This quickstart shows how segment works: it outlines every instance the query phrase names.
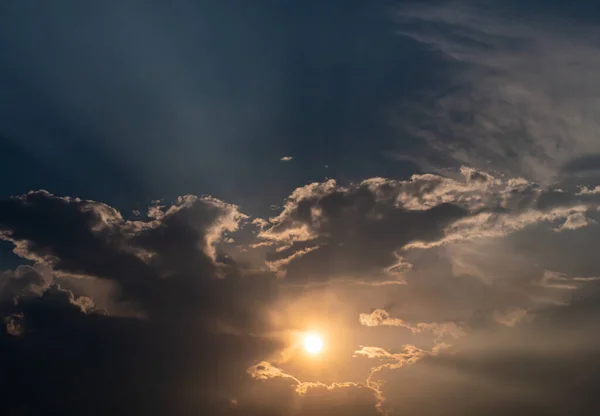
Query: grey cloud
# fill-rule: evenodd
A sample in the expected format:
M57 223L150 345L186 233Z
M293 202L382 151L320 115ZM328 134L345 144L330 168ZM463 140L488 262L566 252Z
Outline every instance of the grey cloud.
M235 231L244 216L233 206L211 198L182 197L174 205L164 208L156 207L147 221L124 221L117 211L101 203L70 198L60 198L43 191L35 192L0 203L2 237L16 244L16 252L27 258L44 262L52 266L56 273L105 279L117 282L123 299L137 304L146 313L165 313L173 308L164 301L170 297L178 299L177 308L194 308L199 298L208 296L204 301L208 305L212 301L205 289L220 291L224 296L232 281L214 279L218 274L231 275L232 279L243 280L236 265L222 263L216 260L216 245L225 231ZM268 291L268 282L263 288ZM258 278L257 287L262 284Z
M594 73L600 62L600 49L592 40L598 37L596 28L562 19L539 19L536 11L529 16L526 11L518 15L503 3L485 2L476 4L469 2L453 2L440 5L411 5L400 7L397 14L399 34L432 48L443 58L444 73L450 87L427 101L407 104L397 124L423 140L428 150L425 159L438 161L437 166L453 166L465 164L482 169L518 175L543 184L550 184L565 173L573 173L595 168L600 147L597 135L600 125L600 117L596 110L599 91Z
M499 324L505 325L509 327L513 327L517 325L527 319L531 316L526 309L518 308L505 312L498 312L494 313L494 318Z
M592 154L590 155L585 155L578 158L570 161L566 163L562 166L562 170L567 173L576 173L600 170L600 154Z
M383 369L379 376L385 380L382 391L390 408L410 414L430 415L451 414L483 414L502 415L509 411L519 414L558 415L568 413L593 414L600 404L592 386L597 382L596 370L600 364L600 358L597 353L598 339L593 333L597 321L598 290L583 294L579 300L559 308L551 307L537 311L535 319L529 319L524 311L516 309L505 314L498 314L504 329L493 331L481 329L458 341L455 348L441 350L436 354L426 354L412 364L398 369ZM387 357L386 353L380 352L372 357Z
M399 405L392 387L403 374L449 357L477 340L478 334L518 330L548 319L547 310L574 306L584 290L597 286L596 274L567 274L545 264L536 264L517 244L503 254L493 242L505 241L544 227L549 234L543 239L561 239L563 234L551 229L579 212L592 219L597 196L545 191L523 179L507 179L464 167L460 176L416 175L407 182L376 178L345 187L330 181L297 189L287 200L280 215L267 221L253 221L258 227L258 242L270 247L269 260L276 270L287 271L287 279L280 280L221 252L221 244L247 219L236 207L212 198L181 197L172 205L154 205L145 219L126 222L115 209L102 204L37 192L0 203L2 237L14 243L19 254L47 264L61 286L50 286L51 279L28 276L27 269L5 275L6 299L21 298L3 310L4 328L0 346L7 355L24 357L8 367L18 387L27 385L18 362L28 363L40 350L19 351L14 341L46 346L52 350L65 350L106 384L117 375L135 387L131 377L139 376L142 390L148 389L157 414L176 401L182 406L175 414L202 410L214 415L235 412L243 414L319 414L332 402L337 412L350 415L349 402L360 415L387 411ZM365 366L364 378L320 382L265 360L282 351L282 338L270 335L286 318L284 310L275 315L270 308L288 305L282 289L304 297L313 289L306 281L346 278L352 281L403 282L398 285L345 288L376 303L353 311L352 322L366 338L351 347L347 358ZM78 285L62 286L63 279L106 280L116 285L121 300L135 303L146 319L106 316L93 308L90 292L79 292ZM99 387L87 377L83 380L116 406L119 388L138 398L133 386ZM381 345L375 332L404 332L416 342ZM115 375L90 362L87 353L114 367ZM337 306L352 309L352 305L329 305L326 296L318 308L331 313ZM153 383L164 372L168 390L161 393ZM65 373L75 379L78 373L64 354ZM51 380L53 375L36 366L39 380ZM418 240L429 244L428 249L407 249ZM379 304L387 307L362 316L357 314ZM319 289L339 296L336 286ZM593 226L569 231L578 236ZM557 270L560 274L544 275L542 270ZM245 388L265 391L246 395ZM130 409L139 411L140 407L126 400ZM239 379L250 368L249 380ZM462 377L470 378L470 371L460 371ZM202 399L186 394L199 391ZM60 398L58 385L52 395Z
M272 277L220 253L220 243L227 233L234 232L245 218L236 207L210 197L182 197L170 206L154 206L147 217L139 221L125 221L115 208L97 202L57 197L47 192L39 191L0 202L0 227L2 238L14 244L16 253L39 264L33 267L23 267L0 275L0 312L3 324L0 333L0 359L3 368L0 385L15 400L0 402L0 414L33 414L58 408L64 414L98 413L191 414L226 414L232 409L222 404L223 397L233 397L237 392L240 374L261 354L280 348L280 341L260 336L268 327L265 311L278 292ZM108 281L116 290L113 301L133 304L139 315L135 317L110 316L95 307L93 281Z
M592 224L597 224L594 220L588 218L585 214L580 212L575 212L577 213L570 214L562 224L553 230L558 232L568 230L575 230L586 227Z
M396 200L402 188L402 183L382 179L364 182L347 188L339 186L333 181L312 184L298 189L288 198L283 211L278 217L271 219L271 227L262 230L259 237L282 248L270 253L268 260L271 265L285 265L288 278L297 279L319 280L334 276L344 278L379 274L381 278L386 278L383 268L393 265L397 261L394 251L415 238L439 239L445 224L467 214L464 209L456 205L440 203L426 209L410 210L397 205Z
M13 270L8 270L0 273L0 302L13 302L21 297L39 296L51 284L52 278L50 275L50 271L40 266L20 266Z
M267 256L267 263L271 269L292 279L321 280L337 276L341 279L402 280L402 275L410 269L401 251L446 245L468 240L503 237L539 223L547 223L554 226L555 231L573 230L595 224L586 214L598 206L598 196L543 188L522 178L497 177L485 172L463 167L455 177L447 177L431 174L413 175L410 180L402 181L380 178L372 178L357 184L342 186L331 180L298 188L289 196L280 215L263 224L258 235L262 245L273 247Z

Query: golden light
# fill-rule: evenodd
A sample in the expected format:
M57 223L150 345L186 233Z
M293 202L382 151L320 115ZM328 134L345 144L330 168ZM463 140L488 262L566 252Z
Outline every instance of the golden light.
M318 334L307 334L304 340L304 349L311 354L318 354L322 350L324 342Z

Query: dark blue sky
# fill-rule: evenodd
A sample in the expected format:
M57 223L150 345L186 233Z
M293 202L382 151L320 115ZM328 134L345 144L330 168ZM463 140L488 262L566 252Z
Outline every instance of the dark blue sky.
M432 54L415 42L396 35L390 6L396 2L246 1L201 2L184 0L172 2L95 2L65 1L57 3L5 2L0 13L0 47L5 58L0 68L0 174L11 179L0 186L2 197L42 187L60 195L73 195L105 201L127 210L154 199L171 198L184 193L209 194L240 204L256 214L280 200L294 187L329 176L348 181L376 175L407 176L415 167L389 160L384 153L399 146L399 139L390 126L388 110L436 80ZM294 156L291 163L280 163L280 157Z

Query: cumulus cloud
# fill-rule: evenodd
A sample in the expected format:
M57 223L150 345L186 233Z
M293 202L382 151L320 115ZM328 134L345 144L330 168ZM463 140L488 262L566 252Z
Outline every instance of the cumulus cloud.
M458 206L442 203L423 210L407 210L398 205L395 200L404 183L382 179L374 179L349 187L339 186L333 179L322 183L314 183L295 190L288 198L281 215L270 219L270 226L260 231L259 238L281 249L272 251L267 261L273 266L284 265L289 278L317 279L338 274L341 278L356 276L366 277L370 274L376 274L385 279L390 278L382 268L394 265L396 257L394 251L416 235L423 236L439 237L444 224L465 214L464 210Z
M288 388L301 399L301 407L311 414L355 414L378 414L376 392L365 384L340 381L326 383L316 380L302 382L267 362L251 365L261 354L282 350L281 340L267 335L273 328L268 315L269 302L277 298L276 276L236 261L221 252L221 243L247 219L236 207L213 198L181 197L172 204L152 204L145 219L126 221L115 208L97 202L56 196L41 190L0 202L0 227L2 238L14 244L16 254L39 263L35 267L25 266L3 273L0 282L0 311L3 322L0 344L1 356L12 357L0 381L4 384L9 380L16 391L27 385L27 377L35 377L40 386L53 386L45 392L35 390L51 406L59 406L52 398L65 396L74 383L48 383L55 375L38 366L24 378L23 367L41 355L38 345L52 351L61 351L60 359L53 364L63 379L77 379L82 393L61 408L67 413L90 406L97 407L96 398L109 397L101 405L134 412L149 406L153 412L187 414L193 410L213 414L234 409L243 413L268 411L268 403L257 404L238 390L239 376L246 368L255 380L287 380L292 382ZM140 314L136 317L113 316L94 305L94 282L108 281L115 284L114 302L132 303ZM120 399L119 391L132 395L132 385L150 394L143 404L136 400ZM181 398L192 386L197 386L201 394ZM17 338L33 347L24 350L11 340ZM157 390L159 378L169 385L167 389ZM86 368L87 377L78 376L78 368ZM24 412L33 412L33 405L23 405ZM289 403L283 403L276 411L284 411ZM86 295L73 292L86 287ZM220 381L216 384L212 380L218 373ZM61 287L65 281L73 290ZM116 377L120 383L108 382Z
M260 286L262 283L245 279L236 264L218 259L216 246L226 231L234 231L245 217L236 207L210 197L200 198L190 196L182 197L169 207L154 207L146 221L124 221L118 212L104 204L72 198L61 198L42 191L0 202L0 210L3 214L0 227L3 238L15 244L15 252L23 257L49 265L55 272L65 276L88 277L113 281L119 285L122 300L134 303L145 313L168 313L175 305L169 304L168 298L177 299L177 308L196 308L198 300L208 295L200 304L210 308L222 302L207 293L215 289L225 295L233 280L239 279L244 284ZM233 311L244 302L234 302ZM217 279L218 276L230 276L232 279Z
M21 266L13 272L3 272L0 282L0 311L7 336L17 336L27 348L22 348L0 335L1 356L14 357L0 381L5 387L9 382L15 391L26 390L28 377L34 378L46 391L35 388L42 401L67 413L92 405L96 397L106 397L106 406L134 413L144 408L145 404L121 398L119 391L132 393L129 383L149 392L156 387L154 379L167 377L170 387L163 391L154 391L146 401L160 413L172 411L177 395L195 384L208 385L199 367L212 368L206 374L216 374L213 361L227 360L226 368L244 370L254 357L256 347L269 352L278 342L251 336L266 324L262 314L276 294L273 276L237 263L220 252L220 244L226 233L235 231L245 218L236 207L210 197L182 197L170 205L152 207L146 220L125 221L118 211L104 204L75 198L58 197L42 190L0 202L0 233L3 239L14 244L16 254L39 263L35 267ZM113 303L130 303L142 319L111 316L96 307L94 299L95 281L114 283ZM219 406L214 395L205 393L200 404L187 398L175 412L182 414L195 410L212 412ZM51 357L51 351L60 351L60 358L53 363L64 383L49 382L58 375L46 370L42 361L31 373L23 368L41 357ZM71 397L76 385L82 390L80 397L60 406L53 397ZM224 392L231 388L230 378L224 377L217 388ZM21 405L24 412L36 412L32 405ZM79 376L78 368L85 368L87 376ZM114 384L108 380L116 378L123 381ZM81 379L77 385L67 380ZM74 289L62 288L63 282ZM143 375L147 370L158 373ZM72 291L85 290L85 295Z
M598 196L545 188L522 178L497 177L485 172L462 166L457 177L448 177L432 174L414 175L407 181L378 178L371 178L356 184L344 186L332 180L311 184L297 189L288 197L281 213L262 224L258 237L262 246L271 247L266 263L274 272L292 279L308 279L317 280L337 275L338 279L359 278L380 281L402 280L402 275L411 269L410 263L405 260L402 251L417 248L428 248L475 239L503 237L539 223L555 224L555 232L587 227L595 222L585 214L598 207Z

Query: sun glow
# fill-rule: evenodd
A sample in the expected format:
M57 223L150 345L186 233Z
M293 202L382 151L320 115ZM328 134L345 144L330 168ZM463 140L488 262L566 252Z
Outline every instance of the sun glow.
M320 353L323 347L323 341L319 335L315 334L307 334L304 340L304 349L311 354L316 354Z

